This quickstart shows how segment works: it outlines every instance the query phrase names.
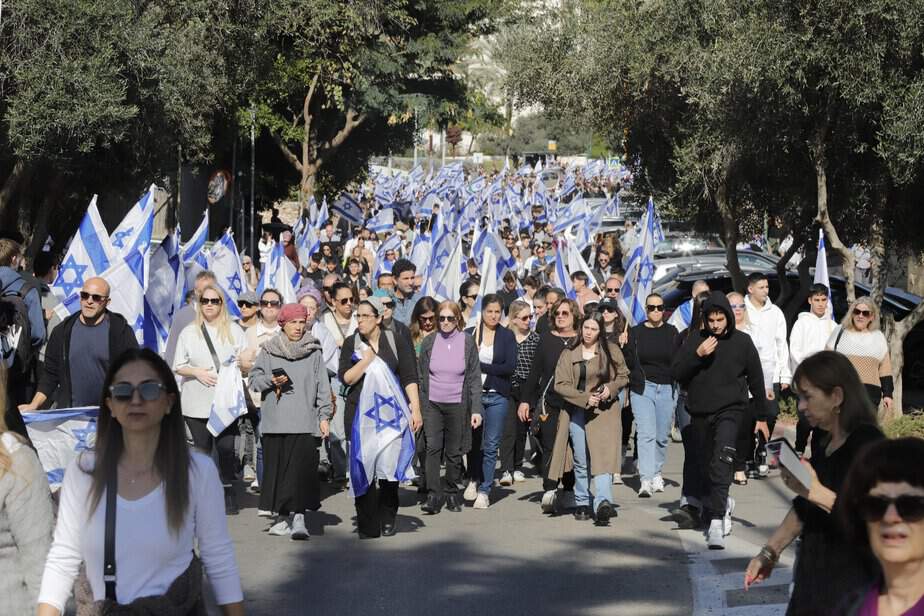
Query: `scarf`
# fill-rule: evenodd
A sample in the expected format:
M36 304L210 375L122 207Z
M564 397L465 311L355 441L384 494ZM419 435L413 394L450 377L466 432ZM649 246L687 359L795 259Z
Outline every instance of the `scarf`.
M262 350L272 355L291 361L296 361L304 358L316 351L321 351L321 344L306 330L302 338L297 341L291 341L282 330L263 345Z

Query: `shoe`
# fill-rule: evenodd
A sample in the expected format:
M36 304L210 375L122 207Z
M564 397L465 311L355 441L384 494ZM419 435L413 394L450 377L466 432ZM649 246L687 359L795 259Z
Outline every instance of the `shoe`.
M598 524L607 524L611 518L616 516L615 507L607 500L603 500L598 507L596 513L596 520Z
M249 486L249 490L251 493L258 494L260 493L260 488L259 481L255 478Z
M732 520L732 514L736 504L734 499L730 495L727 499L726 510L723 519L723 536L727 536L731 534L733 521Z
M723 531L724 522L720 519L712 519L706 534L707 543L709 550L720 550L725 548L725 541Z
M758 467L758 473L759 477L763 478L768 476L769 474L769 466L766 464L760 464Z
M701 517L699 511L695 506L688 504L683 504L678 508L671 511L671 517L677 525L678 529L694 529L699 526Z
M516 470L513 474L513 478L514 482L518 483L525 482L527 478L526 477L522 471L518 470Z
M448 511L452 512L457 513L462 511L462 507L459 498L458 494L450 494L446 500L446 507Z
M290 534L292 529L287 518L279 521L268 529L268 534L274 536L286 536Z
M587 521L592 519L593 515L590 507L586 505L577 506L573 513L574 519L578 521Z
M290 536L292 540L308 540L310 536L305 524L304 514L294 514L291 526Z
M562 508L566 510L570 510L577 507L573 490L563 490L560 496L559 502Z
M624 484L621 473L614 473L613 476L613 484L616 485L622 485Z
M638 497L643 498L650 498L652 494L652 488L651 481L647 480L643 480L640 487L638 491Z
M475 509L488 509L490 505L489 497L487 493L479 492L474 502L473 507Z
M733 480L734 484L744 486L748 485L748 481L747 474L741 471L736 472Z
M251 482L256 480L256 473L251 465L248 464L243 466L243 473L242 477L244 482Z
M499 485L504 486L512 486L514 482L513 476L509 471L505 471L502 475L499 481Z
M229 486L224 488L225 505L226 515L239 515L239 507L234 489Z
M429 493L426 500L420 507L424 513L433 515L439 513L441 509L440 497L435 493Z
M269 518L273 518L277 515L275 513L270 511L258 509L257 513L258 517Z
M555 513L555 507L557 494L556 490L549 490L544 493L541 500L541 509L543 513Z
M664 492L665 486L663 478L661 474L656 474L651 482L651 487L653 492Z
M396 533L396 526L394 522L383 522L381 528L381 536L386 537L394 536Z
M463 499L467 501L471 501L475 500L478 494L477 487L477 483L473 481L470 481L467 486L463 494Z
M675 424L671 430L670 438L674 443L678 443L682 442L682 436L680 431Z

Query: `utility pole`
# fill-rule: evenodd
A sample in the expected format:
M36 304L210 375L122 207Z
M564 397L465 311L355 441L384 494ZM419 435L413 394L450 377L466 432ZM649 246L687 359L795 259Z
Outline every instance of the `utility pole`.
M419 134L418 123L418 111L415 105L414 112L414 166L416 167L418 160L418 138Z
M255 238L256 228L254 199L255 197L255 108L251 104L250 111L251 124L250 131L251 158L250 181L250 228L251 234L250 249L255 252L257 243ZM251 255L253 260L255 255Z

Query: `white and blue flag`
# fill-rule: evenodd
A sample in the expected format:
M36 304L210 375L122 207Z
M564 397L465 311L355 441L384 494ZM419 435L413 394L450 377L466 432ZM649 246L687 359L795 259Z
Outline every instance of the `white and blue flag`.
M163 354L175 312L183 305L185 290L185 276L180 254L179 231L176 230L166 236L159 246L153 251L150 257L148 275L148 284L145 290L144 346Z
M143 254L147 252L150 245L153 228L156 185L152 184L127 214L112 234L110 240L115 252L120 256L126 257L131 250L137 250Z
M633 326L646 320L645 303L647 297L651 292L653 279L656 269L654 261L654 245L664 236L660 229L660 222L657 216L652 199L649 199L647 209L641 220L641 235L639 243L632 252L627 263L625 279L622 286L618 303L629 324Z
M208 430L213 436L217 436L230 426L241 416L247 412L247 406L243 386L243 379L235 357L231 356L222 362L215 388L215 393L211 407L207 425Z
M482 310L482 305L483 299L486 295L497 293L498 288L496 275L497 265L497 259L493 251L489 245L484 250L482 257L481 274L481 278L478 296L473 307L472 312L466 324L466 327L476 327L480 321L480 314Z
M79 292L87 279L100 275L110 268L116 257L107 232L97 209L97 197L94 195L75 235L59 268L58 276L50 288L62 300L62 304L70 304L70 308L59 314L64 317L76 311L79 306Z
M826 311L827 317L833 319L833 303L831 295L831 286L828 272L826 252L823 230L819 228L819 238L813 283L818 284L824 284L828 289L828 303Z
M343 192L339 198L334 204L331 209L336 212L340 213L347 221L355 225L362 225L364 217L363 211L356 200L346 192Z
M395 210L391 208L383 208L374 216L369 219L365 222L365 228L375 233L385 233L394 229L395 225Z
M234 319L240 318L241 314L237 302L239 296L244 290L246 276L231 231L226 231L218 241L211 248L208 258L208 269L215 274L218 284L224 291L227 309Z
M82 451L91 450L95 445L99 407L79 407L43 411L21 413L30 439L37 453L51 489L55 490L59 488L63 479L65 469Z
M296 303L296 292L292 280L297 273L293 264L284 254L284 249L281 243L277 242L273 247L268 260L263 269L255 292L259 298L266 289L276 289L282 296L284 303Z

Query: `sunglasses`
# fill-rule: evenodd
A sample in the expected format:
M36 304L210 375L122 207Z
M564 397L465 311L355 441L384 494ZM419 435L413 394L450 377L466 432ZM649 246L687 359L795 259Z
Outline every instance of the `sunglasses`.
M476 294L474 295L469 295L463 296L467 299L475 300L479 296Z
M261 307L277 307L281 305L281 302L277 300L263 300L259 303Z
M646 308L648 312L663 312L665 308L663 304L659 304L661 305L646 305Z
M525 315L519 316L514 319L524 321L529 321L531 317L531 315L527 314Z
M555 316L560 317L571 316L572 313L569 311L559 311L555 313Z
M382 304L384 308L390 309L394 307L394 302L388 301L383 301Z
M329 293L332 291L332 287L330 286L324 286L323 288L322 286L322 291Z
M86 301L90 299L98 303L103 301L108 300L108 296L90 293L81 291L79 295L81 300Z
M439 322L444 323L442 322L455 323L456 321L456 317L454 316L440 316L439 318Z
M607 293L618 293L620 292L620 288L618 287L607 287L606 290Z
M251 302L245 301L238 301L237 304L240 308L251 308L255 307L255 304Z
M872 311L868 310L864 310L855 308L852 313L856 316L870 317L872 315Z
M604 312L610 313L611 312L617 312L617 308L610 306L604 306L600 309Z
M343 298L336 301L340 305L346 305L354 303L352 298Z
M430 322L435 320L436 316L426 316L422 315L418 317L419 320L424 321Z
M746 307L745 304L741 303L742 304L730 304L730 307L733 309L743 309Z
M890 504L894 504L898 515L906 522L917 522L924 518L924 496L906 494L893 498L889 497L868 495L861 498L856 505L861 518L868 522L877 522L882 520Z
M200 298L200 303L203 305L213 305L218 306L222 304L223 300L220 298Z
M159 382L153 381L146 381L136 385L126 382L117 383L110 386L109 391L112 398L119 401L123 402L132 401L136 389L142 401L154 401L160 399L165 390L165 386Z

